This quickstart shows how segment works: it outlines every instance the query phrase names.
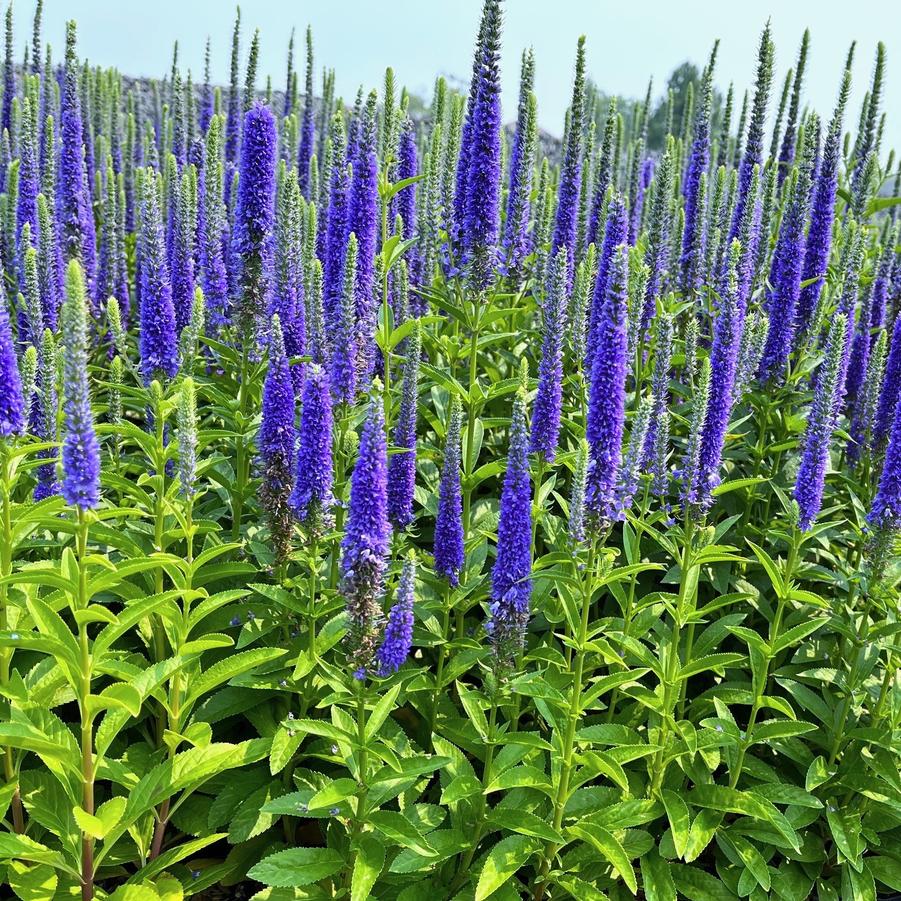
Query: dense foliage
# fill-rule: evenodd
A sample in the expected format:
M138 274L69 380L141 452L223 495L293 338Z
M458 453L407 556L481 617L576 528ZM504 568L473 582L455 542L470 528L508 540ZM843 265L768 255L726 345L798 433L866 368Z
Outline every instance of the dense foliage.
M901 268L895 155L882 153L884 52L881 46L856 129L844 125L854 49L837 75L837 108L824 120L802 103L808 35L771 116L774 46L765 28L752 93L714 103L715 45L698 83L664 106L662 153L647 151L652 96L625 117L586 85L584 38L578 42L573 95L558 156L538 152L533 54L524 53L515 132L504 133L500 108L501 2L485 0L468 97L437 81L432 106L414 120L389 68L383 89L343 105L328 71L316 102L310 33L302 92L290 45L285 93L256 91L257 34L241 84L239 15L228 90L183 80L176 53L167 79L142 85L78 61L74 22L59 66L40 42L40 2L24 66L13 64L12 9L7 14L0 153L0 588L0 878L21 901L61 898L172 901L245 882L257 899L626 899L869 899L901 887L901 708L898 533L901 522Z

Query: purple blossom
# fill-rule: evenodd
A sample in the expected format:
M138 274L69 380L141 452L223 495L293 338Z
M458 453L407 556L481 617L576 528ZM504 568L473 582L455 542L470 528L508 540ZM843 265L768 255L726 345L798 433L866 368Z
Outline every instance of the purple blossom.
M36 147L36 126L30 100L26 97L23 101L21 118L19 146L19 179L16 218L16 236L21 237L22 230L26 222L30 227L32 236L38 236L37 196L39 192L39 174Z
M142 373L147 384L161 375L173 378L178 369L177 341L174 309L166 260L159 200L158 178L152 170L147 170L144 175L141 215L140 316L140 332L139 345Z
M529 236L528 231L530 208L530 199L534 162L536 124L535 120L536 108L532 89L534 77L534 57L531 49L523 53L517 123L510 159L510 176L503 243L506 253L507 269L516 280L519 276L525 259L529 252Z
M581 169L584 95L585 37L581 36L578 41L575 73L568 131L562 160L555 222L552 234L550 254L552 259L556 259L559 250L564 247L569 253L564 259L567 269L565 290L567 294L571 291L575 258L576 229L581 183Z
M207 130L204 176L203 232L201 242L201 256L202 280L208 320L213 336L227 323L228 301L228 279L224 255L225 237L227 226L227 213L223 200L223 173L221 161L221 140L222 116L213 116Z
M892 421L901 393L901 314L895 318L885 372L878 403L874 431L874 441L876 445L881 445L890 433L893 425Z
M64 435L61 452L63 476L61 492L67 504L83 510L96 507L100 500L100 449L94 427L88 376L88 347L86 293L83 273L78 261L71 260L66 275L66 301L63 307L62 342L63 350L63 387Z
M451 406L450 419L447 432L439 488L438 510L434 528L433 551L436 573L444 577L452 587L456 587L465 561L460 475L461 457L460 445L462 412L458 396L454 395Z
M194 188L188 171L182 175L175 194L176 205L172 249L171 277L173 301L176 318L176 329L179 334L187 325L190 319L195 287L194 253L195 233L192 209L194 202L192 195Z
M614 195L609 204L603 243L599 257L597 275L590 313L588 350L596 345L600 317L607 299L610 271L619 245L628 243L628 217L624 199L619 195ZM586 360L589 370L590 362Z
M290 549L292 517L289 501L293 485L292 473L295 449L295 397L293 381L284 346L284 342L279 317L273 317L269 343L269 365L263 389L261 422L258 443L262 472L262 482L260 490L260 503L266 515L277 563L286 560Z
M390 543L391 528L387 516L387 452L381 392L374 389L367 417L361 433L357 460L351 477L350 494L347 523L341 545L340 574L340 592L345 599L348 623L346 642L350 667L358 677L363 677L371 666L376 653L381 617L380 598L382 593Z
M302 398L294 488L289 500L290 506L298 522L307 527L314 535L318 535L331 525L331 511L334 505L332 443L333 421L330 388L327 371L314 363L307 368Z
M503 668L509 667L523 646L529 617L529 604L531 593L531 484L528 459L528 440L524 397L520 394L514 401L510 432L507 467L500 504L496 558L492 572L491 600L489 604L489 619L486 626L497 663Z
M415 580L416 566L415 561L411 556L404 563L395 601L389 613L382 643L377 652L378 672L379 677L385 677L397 672L409 655L412 646L413 628L413 608L415 597Z
M747 137L739 169L738 196L734 207L730 238L737 237L739 228L748 199L748 192L755 166L762 166L763 136L767 107L773 72L774 48L770 33L770 23L767 22L760 40L755 88Z
M586 433L590 453L586 494L586 506L590 519L601 522L608 520L612 512L613 491L616 483L621 457L625 415L625 384L626 380L628 249L622 242L614 251L606 297L589 350L592 359Z
M420 328L417 322L407 341L400 411L393 437L393 442L398 451L390 456L388 468L388 515L393 526L399 530L405 529L413 520L413 506L416 470L416 431L419 367L422 350Z
M348 245L350 217L350 199L351 179L346 157L346 137L343 119L340 113L336 113L332 122L332 164L328 208L325 212L327 219L320 226L320 233L325 235L325 254L323 262L325 285L324 310L327 333L333 335L338 326L338 322L342 314L345 262L345 255Z
M0 438L5 439L23 433L25 426L25 408L22 385L12 336L5 289L5 278L0 272Z
M305 84L304 105L301 124L301 133L298 150L298 178L301 191L307 199L311 199L309 195L309 173L315 139L314 130L313 71L313 56L312 31L308 26L306 36L306 46L307 50Z
M821 508L826 472L829 461L831 436L834 428L834 411L847 330L847 315L839 312L832 321L826 348L826 358L820 375L817 380L814 398L809 413L803 445L803 451L794 489L794 496L799 508L799 527L805 531L810 528Z
M560 246L552 266L548 294L543 310L542 339L542 354L539 369L538 392L534 403L531 432L531 450L550 464L554 461L558 445L562 406L563 344L568 297L567 292L568 254L566 246Z
M868 521L877 528L897 531L901 526L901 402L900 400L894 412L890 434L877 493L868 516Z
M832 242L832 228L834 219L839 167L841 159L842 122L845 105L850 88L850 70L845 70L838 101L827 136L813 194L811 213L802 273L802 281L817 279L801 289L797 310L796 324L798 331L806 331L817 305L824 280Z
M601 145L597 153L593 192L588 228L587 242L597 244L600 238L601 220L608 189L613 183L613 161L618 123L617 103L615 97L610 99Z
M464 258L472 285L477 289L485 288L490 280L498 241L501 163L500 154L500 130L501 126L499 61L501 13L499 0L485 0L484 15L485 35L469 132L468 169L465 188L465 213L463 221L462 238Z
M367 327L371 319L370 310L373 303L374 269L379 219L376 94L371 92L364 112L358 152L353 165L353 176L350 198L350 228L356 236L358 247L356 269L355 317L360 329L355 342L359 358L362 364L359 368L364 376L371 376L372 336Z
M684 211L685 215L680 263L681 275L680 283L683 294L687 295L698 289L702 275L701 271L704 252L704 221L705 211L703 205L702 179L708 168L710 160L710 125L713 70L717 49L715 44L710 62L705 70L701 98L694 127L694 137L684 181L683 194L685 198Z
M405 116L402 122L399 141L397 175L397 180L401 181L418 176L418 161L415 129L412 121L409 116ZM416 200L417 188L414 183L400 190L396 196L396 210L403 224L402 236L406 241L414 236L416 225Z
M793 170L788 190L788 201L780 223L779 234L771 265L769 282L772 287L767 294L767 311L769 318L769 331L758 375L762 381L781 378L792 349L792 341L795 328L796 310L799 298L805 248L805 230L812 173L814 147L809 139L813 131L807 131L805 138L804 158L799 169Z
M699 504L707 507L712 501L711 491L720 483L719 473L726 433L734 400L734 387L738 354L743 325L738 302L738 269L741 251L741 244L735 239L730 246L728 267L729 275L728 287L717 312L714 327L714 337L710 355L711 375L708 403L701 437L698 494Z
M342 280L343 290L339 310L339 316L331 334L332 342L331 367L331 386L335 399L351 405L356 397L357 387L355 296L357 248L357 241L354 233L350 233L344 258L344 271Z
M232 256L235 273L233 300L238 312L240 330L246 338L259 331L260 321L268 312L273 272L273 233L277 137L275 121L269 107L257 100L245 114L235 223L232 235Z

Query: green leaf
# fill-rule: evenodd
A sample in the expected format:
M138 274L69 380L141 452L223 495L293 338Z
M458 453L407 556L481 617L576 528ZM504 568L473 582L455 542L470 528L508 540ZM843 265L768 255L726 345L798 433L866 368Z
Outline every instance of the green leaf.
M830 772L830 768L823 756L818 756L810 764L807 771L805 781L805 787L808 792L812 791L829 780L834 775Z
M338 778L313 795L307 804L310 810L333 807L355 794L358 787L355 780L348 778Z
M552 788L545 773L534 766L524 765L513 767L497 775L485 789L486 794L513 788L533 788L550 795Z
M196 701L220 685L239 675L243 674L272 661L286 654L286 650L277 648L257 648L231 655L214 664L190 683L190 690L184 702L184 707L190 709Z
M675 886L670 870L670 864L659 855L656 849L652 849L640 858L640 866L644 893L647 901L676 901L677 897Z
M756 724L752 731L752 743L793 737L817 730L818 727L813 724L799 721L781 720L766 720Z
M14 859L49 865L57 869L62 869L80 878L78 871L71 868L60 853L52 850L25 836L11 833L0 833L0 860Z
M160 901L160 895L152 885L145 885L125 884L118 887L112 894L108 896L108 901Z
M417 830L413 824L401 814L394 811L378 810L371 813L368 818L371 825L392 841L427 857L434 857L437 853L434 849Z
M780 597L785 595L785 586L780 572L776 564L767 552L750 541L748 543L767 573L772 585Z
M777 654L786 648L798 644L826 623L828 619L814 617L780 634L774 643L773 648L773 655Z
M734 901L735 896L722 880L698 868L680 864L671 864L671 871L677 891L689 901Z
M481 794L482 790L482 784L475 776L464 774L453 779L444 789L441 796L441 803L442 805L455 803L472 796Z
M464 684L458 681L456 684L458 695L466 713L479 735L483 739L487 739L489 729L487 720L475 694L466 688Z
M291 848L273 854L266 857L251 868L247 874L249 878L254 879L266 885L277 887L298 887L308 885L336 874L344 865L344 859L336 850L329 848Z
M113 707L117 707L125 711L133 717L139 716L142 708L142 699L140 694L134 686L123 682L119 682L110 685L103 689L99 695L90 695L88 701L92 712Z
M746 655L734 653L715 653L706 655L691 661L681 668L678 675L680 681L702 672L709 670L721 669L744 660Z
M901 861L886 856L869 856L866 861L871 872L877 881L897 892L901 892Z
M130 877L129 882L138 883L155 878L159 874L164 872L174 865L226 837L226 833L212 833L212 834L179 843L152 860Z
M490 822L504 829L528 836L538 838L544 841L563 846L566 842L565 837L551 826L546 820L524 810L508 807L497 806L491 812L488 818Z
M702 784L696 786L688 795L687 800L689 804L713 809L725 813L736 813L768 821L777 829L796 850L800 850L800 840L789 822L774 806L764 799L751 793L713 784Z
M669 821L676 854L680 857L684 856L689 836L690 820L690 815L688 807L682 797L674 791L664 789L661 793L661 798Z
M771 882L769 870L766 861L757 848L740 835L734 832L723 832L718 838L732 847L759 886L768 893L771 888Z
M367 743L376 735L390 713L394 708L398 696L401 689L401 684L396 684L380 699L367 719L365 733L365 740Z
M508 882L541 845L536 840L525 836L513 835L503 839L493 846L486 858L480 874L475 893L475 901L483 901Z
M721 483L712 490L712 495L716 497L742 488L754 486L763 482L770 481L765 477L761 477L756 477L742 478L726 481Z
M44 864L29 865L19 861L11 861L7 869L6 875L10 887L21 901L53 901L58 885L58 875L52 866Z
M637 894L637 880L634 870L622 845L611 832L596 824L588 822L574 824L568 829L568 833L588 843L606 858L615 871L623 880L633 894Z
M851 815L847 815L830 805L826 808L826 816L830 831L837 848L857 872L862 872L863 862L861 858L862 850L859 839L859 822L855 824Z
M102 821L95 816L88 813L80 806L75 806L73 810L73 814L78 827L88 836L96 839L103 838L104 832L104 827Z
M617 785L623 792L628 793L630 789L627 775L620 764L610 755L600 751L587 751L577 755L578 761L594 770L598 773L604 775Z
M363 833L358 840L351 885L351 901L365 901L370 897L371 891L384 865L385 859L385 848L375 835L371 833Z

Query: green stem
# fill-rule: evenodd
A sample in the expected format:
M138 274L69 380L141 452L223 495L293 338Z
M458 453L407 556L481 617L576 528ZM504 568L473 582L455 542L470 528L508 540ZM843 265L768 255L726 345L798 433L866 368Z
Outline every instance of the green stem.
M357 772L358 788L356 796L356 806L351 836L351 845L356 844L365 826L366 805L368 789L367 781L368 757L368 751L366 739L367 712L365 683L362 679L358 684L357 705ZM349 866L345 874L345 884L349 886L356 863L357 855L357 850L353 848Z
M780 593L775 614L770 626L769 639L769 647L762 684L755 687L755 694L744 735L740 743L735 764L730 773L730 788L735 788L739 781L747 751L753 739L753 732L756 721L763 704L763 699L767 692L767 687L770 677L770 669L775 658L775 643L779 637L785 610L789 600L788 593L797 563L799 550L802 543L802 534L797 527L793 527L792 537L783 577L784 590Z
M570 698L566 730L562 747L562 758L559 779L553 802L553 829L559 833L562 826L565 808L568 802L577 727L581 713L582 688L590 612L594 586L594 569L595 549L593 544L589 551L588 564L582 576L582 606L574 665L571 672ZM545 848L539 875L534 894L535 901L541 901L547 888L547 878L553 858L560 846L550 842Z
M498 704L496 696L492 695L489 719L488 739L482 779L483 792L480 797L479 812L473 839L464 857L463 861L449 890L449 897L454 895L470 876L470 868L480 842L484 834L485 827L487 803L484 791L488 786L492 779L493 766L496 738Z
M434 735L437 718L440 694L442 685L443 674L447 651L446 647L448 639L450 624L451 601L452 587L446 586L445 601L442 617L442 628L441 632L443 639L438 649L438 655L435 673L435 685L430 707L429 722L429 731L430 737Z
M662 715L660 731L660 748L655 757L653 765L653 777L650 793L651 797L659 795L665 774L667 748L678 695L673 699L673 692L681 690L676 680L681 664L679 648L682 627L686 619L690 619L693 612L695 592L693 588L689 599L689 585L694 583L690 576L694 567L692 551L693 531L693 522L690 516L685 520L683 544L680 567L680 582L673 624L667 648L666 668L664 677Z
M79 624L79 637L81 672L81 681L79 702L81 723L82 793L82 808L89 815L94 815L94 769L92 715L89 705L92 677L92 660L86 621ZM77 610L84 611L88 605L87 572L86 562L88 533L88 524L84 510L77 508L76 551L78 570L78 589L75 604ZM81 876L83 901L92 901L94 894L94 839L88 833L82 832L82 863Z
M244 497L247 482L249 478L249 462L247 458L247 452L245 436L245 419L247 402L248 364L248 340L242 340L238 389L238 409L236 415L236 472L235 485L232 494L232 542L240 539Z
M869 630L869 616L872 600L869 594L865 600L861 614L861 619L853 642L854 658L847 680L845 693L835 732L828 763L830 767L834 764L838 756L845 733L845 727L853 702L853 698L863 661L866 636ZM857 583L848 602L853 611L853 604L856 597Z

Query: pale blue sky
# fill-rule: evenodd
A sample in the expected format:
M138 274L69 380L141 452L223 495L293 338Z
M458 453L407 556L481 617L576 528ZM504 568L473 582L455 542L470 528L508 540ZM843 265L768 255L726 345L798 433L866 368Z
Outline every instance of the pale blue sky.
M751 84L759 32L770 16L777 50L777 92L786 69L793 65L804 26L813 33L805 98L826 118L830 114L849 41L858 40L850 121L856 122L860 100L871 73L876 41L885 40L888 49L887 110L899 109L897 61L899 12L890 0L767 0L739 3L710 0L549 0L506 0L503 46L504 117L514 117L520 51L531 44L536 52L536 89L541 125L559 134L571 86L572 62L578 35L587 34L588 73L605 92L643 96L649 75L661 89L669 72L684 59L704 60L715 37L722 39L716 79L724 89L731 79L743 89ZM317 73L323 64L336 68L338 93L352 100L358 85L380 87L385 66L393 65L399 82L428 97L436 73L467 79L482 0L390 0L388 4L359 0L246 0L242 5L244 52L255 26L261 30L260 84L268 73L279 88L284 80L285 53L290 29L296 26L300 38L307 23L313 25ZM44 0L44 33L59 54L66 17L79 21L79 51L94 63L114 66L130 74L161 76L168 71L173 40L179 39L181 64L200 79L207 34L212 38L214 80L227 81L234 4L217 0ZM34 0L16 0L16 47L30 39ZM901 147L901 112L887 123L886 142Z

